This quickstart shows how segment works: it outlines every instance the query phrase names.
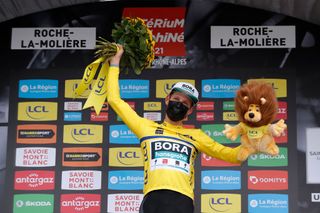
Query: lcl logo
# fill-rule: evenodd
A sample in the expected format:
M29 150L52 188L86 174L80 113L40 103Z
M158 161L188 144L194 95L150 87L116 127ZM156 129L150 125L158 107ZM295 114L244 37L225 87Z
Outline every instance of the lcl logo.
M27 108L27 112L30 113L36 113L45 112L49 112L46 108L46 106L28 106Z
M121 158L139 158L139 157L136 152L129 151L127 152L118 152L118 157Z
M94 135L92 132L92 130L88 128L83 128L81 129L73 129L73 135Z

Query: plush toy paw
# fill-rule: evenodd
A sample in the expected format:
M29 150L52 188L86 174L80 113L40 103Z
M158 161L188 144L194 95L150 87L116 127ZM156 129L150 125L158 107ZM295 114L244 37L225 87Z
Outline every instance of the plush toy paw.
M268 148L266 151L266 153L270 155L275 156L279 154L279 149L277 145L273 145L269 147Z
M280 120L276 123L271 125L271 131L272 135L277 136L275 137L279 137L284 131L287 127L287 125L285 124L283 119Z
M240 149L240 151L238 153L237 158L239 161L243 161L247 160L247 159L249 156L249 152L248 151L244 149Z
M236 139L240 133L240 131L236 126L232 126L228 124L225 124L225 130L222 131L222 132L227 138L232 140L232 141L236 140Z

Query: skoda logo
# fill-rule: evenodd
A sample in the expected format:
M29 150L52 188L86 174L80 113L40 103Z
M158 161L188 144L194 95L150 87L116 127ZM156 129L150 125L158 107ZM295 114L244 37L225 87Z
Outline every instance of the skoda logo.
M21 200L18 200L16 203L17 208L18 207L22 207L24 204L25 203Z

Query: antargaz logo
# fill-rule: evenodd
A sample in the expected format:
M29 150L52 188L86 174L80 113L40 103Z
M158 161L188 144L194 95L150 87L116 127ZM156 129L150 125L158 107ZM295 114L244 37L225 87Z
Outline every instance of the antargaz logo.
M14 194L13 208L13 212L16 213L52 213L54 208L54 195L48 194L16 194L15 196Z
M122 147L120 148L110 148L109 151L109 166L129 167L138 167L143 166L143 160L142 155L141 148L137 147Z
M51 102L22 102L18 103L18 120L23 121L52 121L57 120L57 103Z
M56 135L57 125L44 124L42 125L18 125L17 128L17 143L26 144L52 144L56 143Z
M63 213L80 213L78 212L94 213L101 212L101 195L99 194L63 194L61 195L60 208L60 212Z
M66 143L83 144L87 144L102 143L103 134L103 127L104 126L100 125L84 124L86 125L64 125L64 131L63 142Z
M15 172L14 185L14 189L17 190L32 190L30 191L37 190L53 190L55 185L55 173L54 171L36 170L30 170L26 171L17 171Z
M241 212L241 195L239 194L222 194L218 193L216 194L202 194L201 197L201 212L205 213L218 212L228 213Z

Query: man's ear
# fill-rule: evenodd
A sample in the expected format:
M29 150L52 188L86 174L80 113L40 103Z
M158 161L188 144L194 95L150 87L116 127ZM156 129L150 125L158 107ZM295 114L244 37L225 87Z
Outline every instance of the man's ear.
M189 115L194 111L195 105L194 105L187 111L187 115Z

